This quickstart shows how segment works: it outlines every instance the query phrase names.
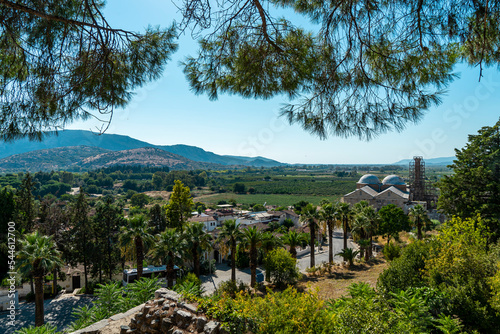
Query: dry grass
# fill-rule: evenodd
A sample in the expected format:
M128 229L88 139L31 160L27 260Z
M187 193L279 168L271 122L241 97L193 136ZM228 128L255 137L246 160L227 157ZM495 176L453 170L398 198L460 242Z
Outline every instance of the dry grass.
M365 282L369 284L370 286L375 287L380 274L388 265L385 259L380 255L377 257L372 259L367 263L359 263L349 268L340 266L334 266L329 274L328 272L321 276L305 276L297 285L297 289L304 291L317 291L318 295L321 299L327 299L338 298L347 294L347 287L353 283Z
M143 193L152 198L161 197L163 201L168 201L170 196L171 192L163 191L149 191Z

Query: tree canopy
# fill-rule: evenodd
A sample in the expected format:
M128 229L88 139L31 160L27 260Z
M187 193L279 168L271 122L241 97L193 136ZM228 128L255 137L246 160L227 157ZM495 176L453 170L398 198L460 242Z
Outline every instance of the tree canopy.
M280 110L290 123L298 123L306 130L324 139L330 135L355 136L367 139L386 131L403 129L407 123L419 121L428 108L439 103L441 95L454 78L453 66L461 61L479 67L479 77L483 67L498 64L500 40L500 4L486 0L452 1L342 1L258 0L213 2L209 0L178 0L176 4L180 10L179 28L148 28L142 33L123 30L109 25L102 13L104 0L24 0L18 1L0 0L0 89L1 93L0 126L3 141L23 136L40 139L41 130L56 130L76 119L95 117L104 120L103 128L110 121L114 108L126 106L134 89L161 76L162 69L177 46L173 41L179 31L190 31L199 42L199 53L184 59L184 70L193 91L215 99L222 93L236 94L246 97L267 99L280 95L288 96L291 100Z
M448 1L444 3L433 1L339 1L262 0L242 1L231 0L213 4L208 0L185 0L183 10L186 26L194 28L201 37L198 54L187 58L185 62L185 72L194 92L207 94L214 100L222 93L237 94L245 97L270 98L280 94L288 95L292 100L280 110L290 123L298 123L306 130L323 138L330 135L355 136L367 139L381 132L404 129L406 123L419 121L426 109L440 102L440 96L454 77L453 66L459 62L482 66L497 63L499 4L486 1Z
M42 130L58 130L73 120L94 117L104 120L105 124L111 120L114 108L125 106L130 99L134 89L161 76L163 67L177 46L174 42L175 30L173 26L167 29L148 28L142 34L111 27L102 14L104 0L26 0L16 1L0 0L0 7L0 108L0 125L1 139L10 140L24 136L41 139Z
M446 176L439 182L440 194L438 205L445 213L463 218L473 218L480 213L496 240L500 235L500 119L493 127L487 126L479 130L477 135L469 135L469 141L463 149L456 149L456 159L451 166L455 174Z

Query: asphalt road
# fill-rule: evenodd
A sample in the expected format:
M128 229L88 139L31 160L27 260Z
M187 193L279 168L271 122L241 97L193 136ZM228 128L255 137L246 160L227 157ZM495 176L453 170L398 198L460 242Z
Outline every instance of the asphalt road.
M75 308L90 304L94 298L88 297L65 296L64 298L54 299L48 299L44 301L45 322L51 322L60 331L69 326L74 319L72 313ZM7 318L8 312L0 312L0 333L10 334L21 328L34 325L35 303L20 303L20 308L16 313L16 318L13 326L8 325L9 319Z
M73 310L78 307L90 304L94 298L75 296L65 296L64 298L54 299L48 299L44 301L45 318L45 322L50 322L57 326L58 330L62 330L68 326L74 319L72 315ZM0 312L0 333L11 334L16 330L26 326L34 325L34 303L21 303L16 315L15 326L8 326L8 312ZM216 269L215 274L202 276L203 286L207 294L209 294L216 290L221 282L230 280L231 276L231 267L226 263L216 264ZM298 259L297 264L301 272L305 273L305 270L309 267L310 259L310 251L307 247L306 249L298 252ZM328 252L329 246L325 245L320 250L316 249L315 260L316 265L320 265L324 262L328 262ZM342 230L335 231L332 245L334 254L340 251L343 247ZM242 270L236 269L236 275L237 281L241 281L250 285L250 268ZM353 248L352 240L348 240L348 247ZM339 257L335 257L334 261L339 262L343 260ZM258 268L258 272L264 273L264 268Z
M231 267L225 262L220 264L216 264L216 270L214 274L210 275L203 275L200 277L202 280L204 289L206 294L210 294L216 290L221 282L231 280ZM300 272L305 273L310 264L310 249L308 248L298 252L297 261ZM315 262L316 266L320 265L328 262L328 254L329 246L325 245L319 249L316 247L315 258ZM335 230L332 244L333 250L333 255L341 251L343 247L343 237L342 230ZM241 270L237 268L236 271L236 277L237 281L241 281L246 284L250 284L250 269L248 268ZM334 256L334 262L341 262L342 258L338 256ZM348 239L348 247L353 249L352 239ZM258 272L264 272L264 267L259 267Z

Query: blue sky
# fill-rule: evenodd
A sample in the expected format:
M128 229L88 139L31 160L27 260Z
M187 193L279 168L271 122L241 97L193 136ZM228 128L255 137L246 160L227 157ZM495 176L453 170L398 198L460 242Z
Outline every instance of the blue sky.
M419 155L429 158L452 156L455 148L464 147L468 134L475 134L481 127L494 125L500 116L500 74L496 68L487 69L479 83L479 69L461 65L455 69L461 75L448 89L441 105L428 111L426 115L419 124L409 124L403 132L383 134L368 142L353 138L346 139L334 137L323 140L304 131L297 125L290 125L277 116L281 105L287 99L279 97L269 100L244 99L238 96L221 96L217 101L211 101L205 96L196 96L191 91L179 64L187 55L195 55L196 44L189 35L179 38L179 48L167 66L161 79L137 90L134 98L125 109L116 111L107 133L127 135L154 144L163 145L182 144L193 145L218 154L254 156L263 156L287 163L330 164L377 163L384 164ZM167 0L109 0L104 13L109 23L115 27L142 32L147 25L168 27L174 18L181 20L176 8ZM91 130L99 125L96 121L74 122L67 128Z

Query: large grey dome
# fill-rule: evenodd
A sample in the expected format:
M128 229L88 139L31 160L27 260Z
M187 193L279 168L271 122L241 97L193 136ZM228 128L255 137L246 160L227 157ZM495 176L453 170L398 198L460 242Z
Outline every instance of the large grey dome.
M406 185L402 178L396 175L389 175L385 177L382 182L383 185Z
M359 179L358 183L361 184L380 184L378 177L372 174L365 174Z

